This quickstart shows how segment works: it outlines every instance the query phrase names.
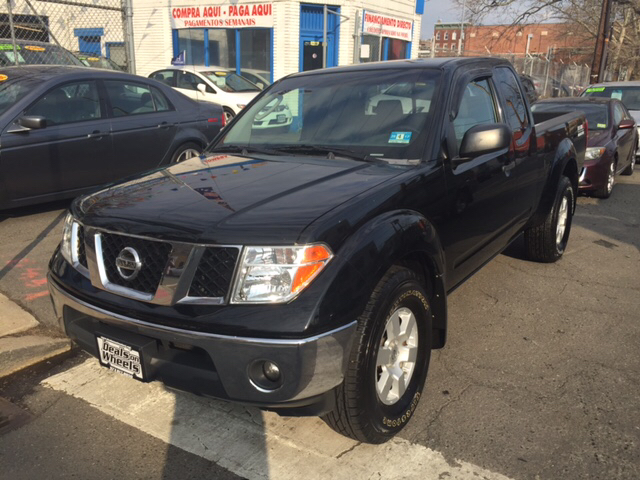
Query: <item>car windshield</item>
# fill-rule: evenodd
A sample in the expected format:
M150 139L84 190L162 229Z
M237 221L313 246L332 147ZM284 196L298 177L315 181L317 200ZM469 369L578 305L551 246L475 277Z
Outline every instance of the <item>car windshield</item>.
M2 43L0 46L0 66L8 66L26 64L76 65L81 67L83 64L78 59L69 52L55 45L34 45L22 44L16 45L15 52L12 43Z
M256 92L261 90L257 86L246 79L240 76L235 73L223 71L206 71L200 73L203 75L216 85L217 87L226 92Z
M416 160L421 158L433 113L432 98L436 99L441 75L438 70L415 70L390 70L345 72L322 75L306 75L285 79L269 89L235 121L213 150L233 147L276 152L296 152L314 154L343 154L361 159ZM393 84L396 95L389 95L388 90Z
M532 107L532 112L543 112L558 111L564 113L577 111L585 114L588 124L589 130L603 130L609 128L609 109L607 104L579 103L580 102L564 103L553 102L545 103L535 103Z
M640 110L640 86L613 86L609 87L589 87L581 96L592 96L618 99L625 105L628 110Z

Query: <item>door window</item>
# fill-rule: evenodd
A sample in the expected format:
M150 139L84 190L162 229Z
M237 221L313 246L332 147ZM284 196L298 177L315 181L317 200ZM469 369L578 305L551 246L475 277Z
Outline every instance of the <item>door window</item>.
M487 79L483 79L470 82L464 90L457 116L452 122L458 147L459 148L465 133L472 127L478 125L495 123L497 119L494 98Z
M618 128L617 127L625 117L625 113L621 105L616 103L615 105L614 103L614 128Z
M175 87L175 70L164 70L162 71L155 72L149 76L151 78L158 81L163 83L170 87Z
M525 102L516 77L510 69L501 67L495 69L494 79L498 88L505 100L505 114L507 123L513 131L524 130L528 127L529 123Z
M112 115L115 117L151 113L158 111L165 111L170 109L170 105L162 93L153 88L153 94L150 86L143 84L121 81L104 81L111 107Z
M206 83L201 80L195 75L191 73L182 71L176 71L177 77L176 87L178 88L197 91L197 85L200 83Z
M25 111L25 116L41 116L46 119L48 125L59 125L77 122L99 119L101 115L100 101L95 81L72 83L57 87L48 92L33 105Z

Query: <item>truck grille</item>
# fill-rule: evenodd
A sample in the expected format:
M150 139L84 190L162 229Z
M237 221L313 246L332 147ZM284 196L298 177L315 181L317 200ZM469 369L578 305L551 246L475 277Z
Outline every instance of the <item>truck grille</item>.
M109 282L124 287L148 294L154 294L157 289L162 278L163 273L173 246L167 242L149 240L102 232L101 237L103 260L106 273ZM127 247L133 248L138 253L142 266L137 276L129 280L122 277L118 271L116 264L116 257Z
M216 298L225 297L229 289L239 252L238 248L230 247L210 247L205 250L193 279L188 295L191 297L211 297Z
M83 226L78 224L77 231L77 256L78 262L82 267L88 268L86 253L85 239L84 230Z

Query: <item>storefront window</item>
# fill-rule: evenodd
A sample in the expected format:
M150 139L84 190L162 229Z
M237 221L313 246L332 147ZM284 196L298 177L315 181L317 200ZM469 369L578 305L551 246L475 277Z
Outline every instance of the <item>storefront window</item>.
M217 29L208 29L208 35L209 61L209 65L214 66L219 66L229 68L236 68L236 41L235 30Z
M407 53L408 43L402 40L396 39L388 39L389 44L388 49L388 56L387 60L403 59L407 58Z
M180 29L174 30L174 55L186 51L185 63L189 65L204 65L227 68L236 69L237 49L240 49L240 73L251 82L263 88L270 84L272 75L271 68L272 49L271 44L271 29L265 28L245 29ZM240 39L237 46L236 39Z
M185 63L193 65L205 65L204 29L183 29L178 31L178 47L180 52L185 51Z
M270 31L266 29L240 29L241 66L241 74L257 85L263 88L271 83L271 72Z

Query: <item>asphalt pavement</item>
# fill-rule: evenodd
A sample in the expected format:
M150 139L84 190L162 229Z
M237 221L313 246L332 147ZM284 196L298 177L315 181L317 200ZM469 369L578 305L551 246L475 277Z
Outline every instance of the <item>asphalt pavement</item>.
M164 389L159 383L142 384L102 369L83 354L0 381L0 395L24 413L21 423L0 430L0 471L9 478L239 478L387 478L640 479L640 383L638 375L640 368L640 167L633 177L619 177L610 200L580 197L567 252L557 264L537 264L524 260L519 240L450 296L448 346L434 353L424 395L408 427L396 439L381 447L364 446L340 437L315 418L292 419ZM53 315L46 291L46 265L59 240L65 203L25 210L0 217L0 291L44 323L53 324Z

